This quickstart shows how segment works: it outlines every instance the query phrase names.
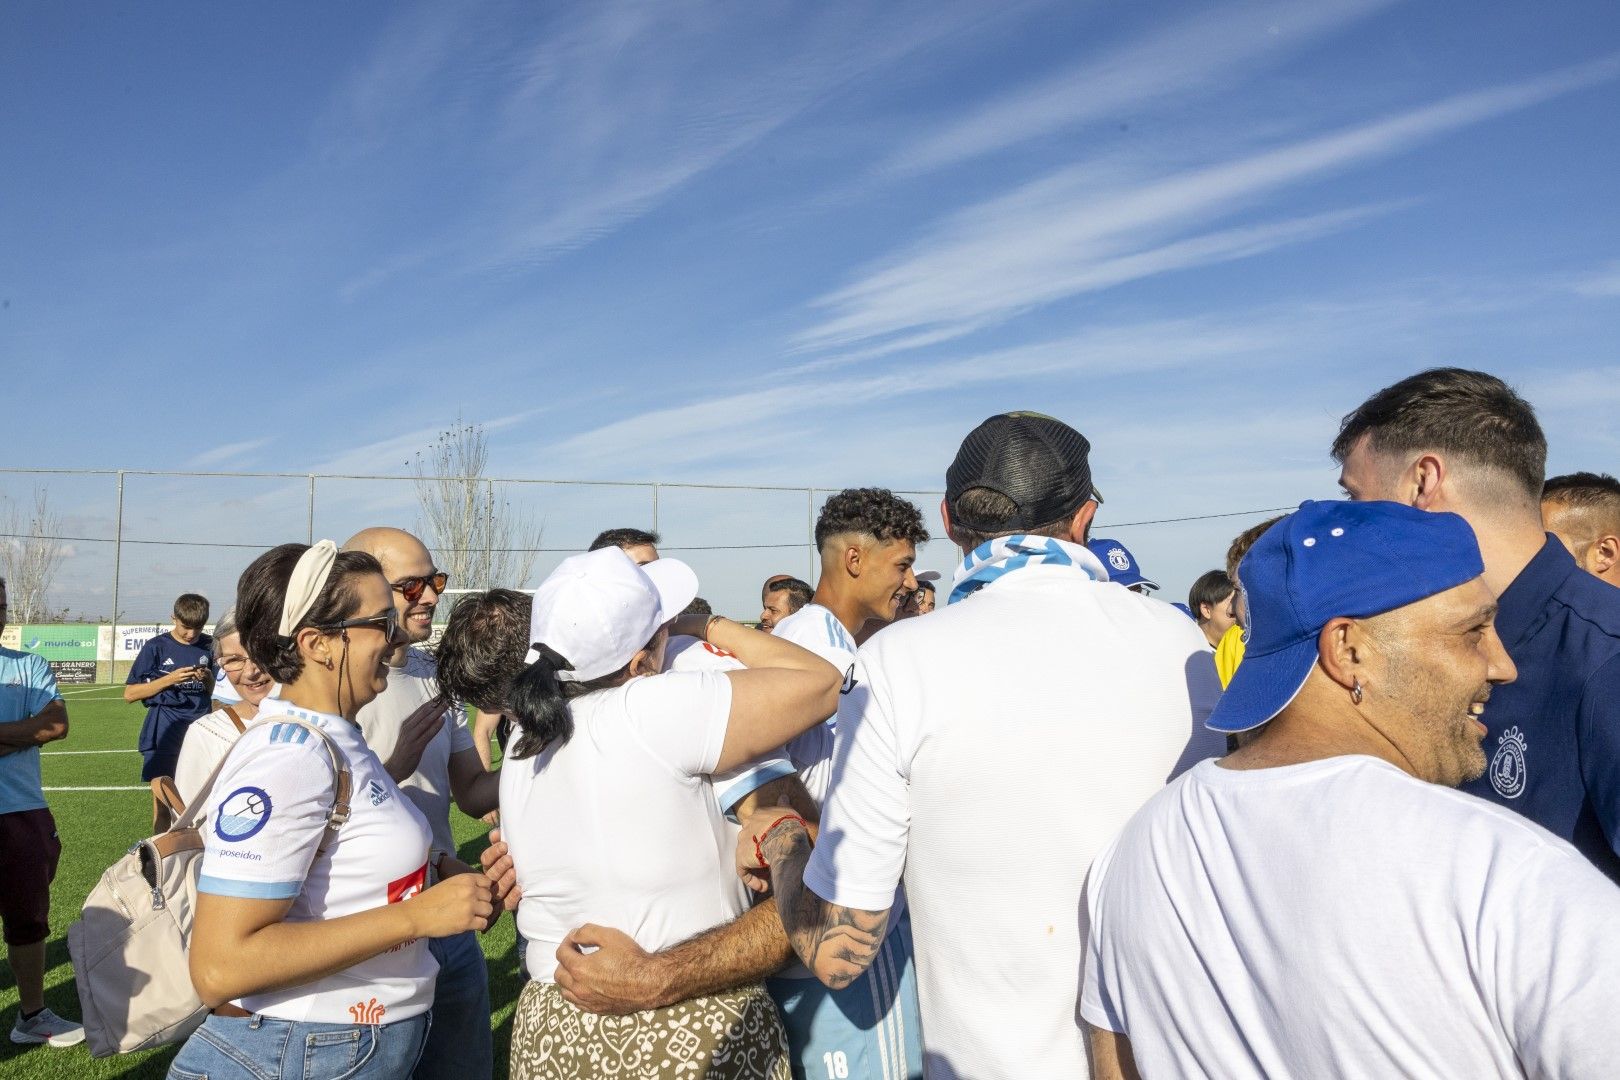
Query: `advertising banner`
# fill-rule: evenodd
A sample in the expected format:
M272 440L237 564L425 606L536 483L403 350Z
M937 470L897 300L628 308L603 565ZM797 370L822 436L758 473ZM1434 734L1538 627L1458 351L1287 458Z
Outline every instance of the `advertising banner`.
M152 624L126 624L116 626L113 637L113 660L118 661L133 661L147 641L168 629L168 625Z
M93 624L29 624L21 627L22 649L35 653L50 661L84 660L94 662L97 658L98 627Z
M9 649L15 651L21 651L21 627L8 624L0 634L0 648Z
M59 685L78 685L91 684L96 681L98 666L94 659L56 660L46 660Z

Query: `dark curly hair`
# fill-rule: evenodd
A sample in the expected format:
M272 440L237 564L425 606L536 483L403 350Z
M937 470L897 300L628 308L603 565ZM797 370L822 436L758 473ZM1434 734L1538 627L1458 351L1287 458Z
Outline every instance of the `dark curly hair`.
M529 646L528 633L533 597L520 591L499 588L464 596L451 613L435 654L440 691L454 699L490 713L508 711L512 683L525 666L523 658Z
M873 538L879 542L909 541L916 545L926 543L930 538L920 511L913 503L884 488L857 488L840 491L827 499L816 521L814 537L819 550L832 537L853 533Z
M236 615L245 650L254 663L281 684L296 682L304 665L293 638L300 628L333 624L356 615L358 602L354 581L367 574L382 574L381 566L372 555L362 552L339 552L326 583L312 607L294 629L293 637L278 634L287 587L297 562L310 545L289 542L271 549L252 562L238 579Z

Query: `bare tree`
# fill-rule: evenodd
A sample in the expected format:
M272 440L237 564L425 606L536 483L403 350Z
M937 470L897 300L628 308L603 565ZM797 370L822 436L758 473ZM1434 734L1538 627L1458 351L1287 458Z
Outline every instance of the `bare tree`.
M33 493L33 514L26 519L17 503L6 497L6 510L0 520L0 576L6 580L10 620L16 623L41 622L49 619L48 593L67 551L58 537L62 532L60 517L50 510L47 489L37 487Z
M450 575L452 588L522 587L527 581L540 546L544 527L525 513L513 510L506 498L497 496L494 481L483 477L489 451L485 432L481 424L464 422L458 414L455 425L441 432L427 450L416 453L412 463L423 527L440 568Z

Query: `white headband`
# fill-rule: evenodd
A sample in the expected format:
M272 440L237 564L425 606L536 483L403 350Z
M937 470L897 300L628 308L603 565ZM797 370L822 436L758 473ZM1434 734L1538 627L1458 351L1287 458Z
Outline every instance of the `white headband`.
M288 582L278 633L283 637L289 637L314 605L327 582L338 551L336 544L327 538L309 547L300 557Z

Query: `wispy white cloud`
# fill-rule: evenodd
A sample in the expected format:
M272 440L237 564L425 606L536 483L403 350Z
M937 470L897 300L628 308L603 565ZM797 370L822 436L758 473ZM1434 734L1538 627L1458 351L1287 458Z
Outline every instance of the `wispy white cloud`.
M239 464L241 459L270 444L274 441L272 437L267 436L259 438L226 443L201 452L188 460L185 467L200 470L235 462Z
M948 217L924 239L815 302L829 317L798 335L802 348L841 348L896 334L925 334L934 341L1004 320L1032 307L1152 274L1239 257L1343 228L1377 209L1368 207L1213 232L1186 234L1207 222L1250 206L1269 193L1413 147L1425 140L1620 76L1620 57L1612 56L1533 79L1452 97L1404 113L1238 159L1136 183L1115 183L1086 165L1073 166Z
M1231 4L1205 10L1102 53L1090 55L1061 71L1003 95L900 147L885 165L889 171L916 172L945 166L1103 119L1113 120L1168 97L1206 90L1222 80L1251 76L1267 62L1284 59L1335 31L1390 6L1393 0L1325 0L1316 3L1270 2Z
M1569 287L1579 295L1590 297L1620 297L1620 260L1610 264L1605 268L1590 274L1578 277L1572 280Z

